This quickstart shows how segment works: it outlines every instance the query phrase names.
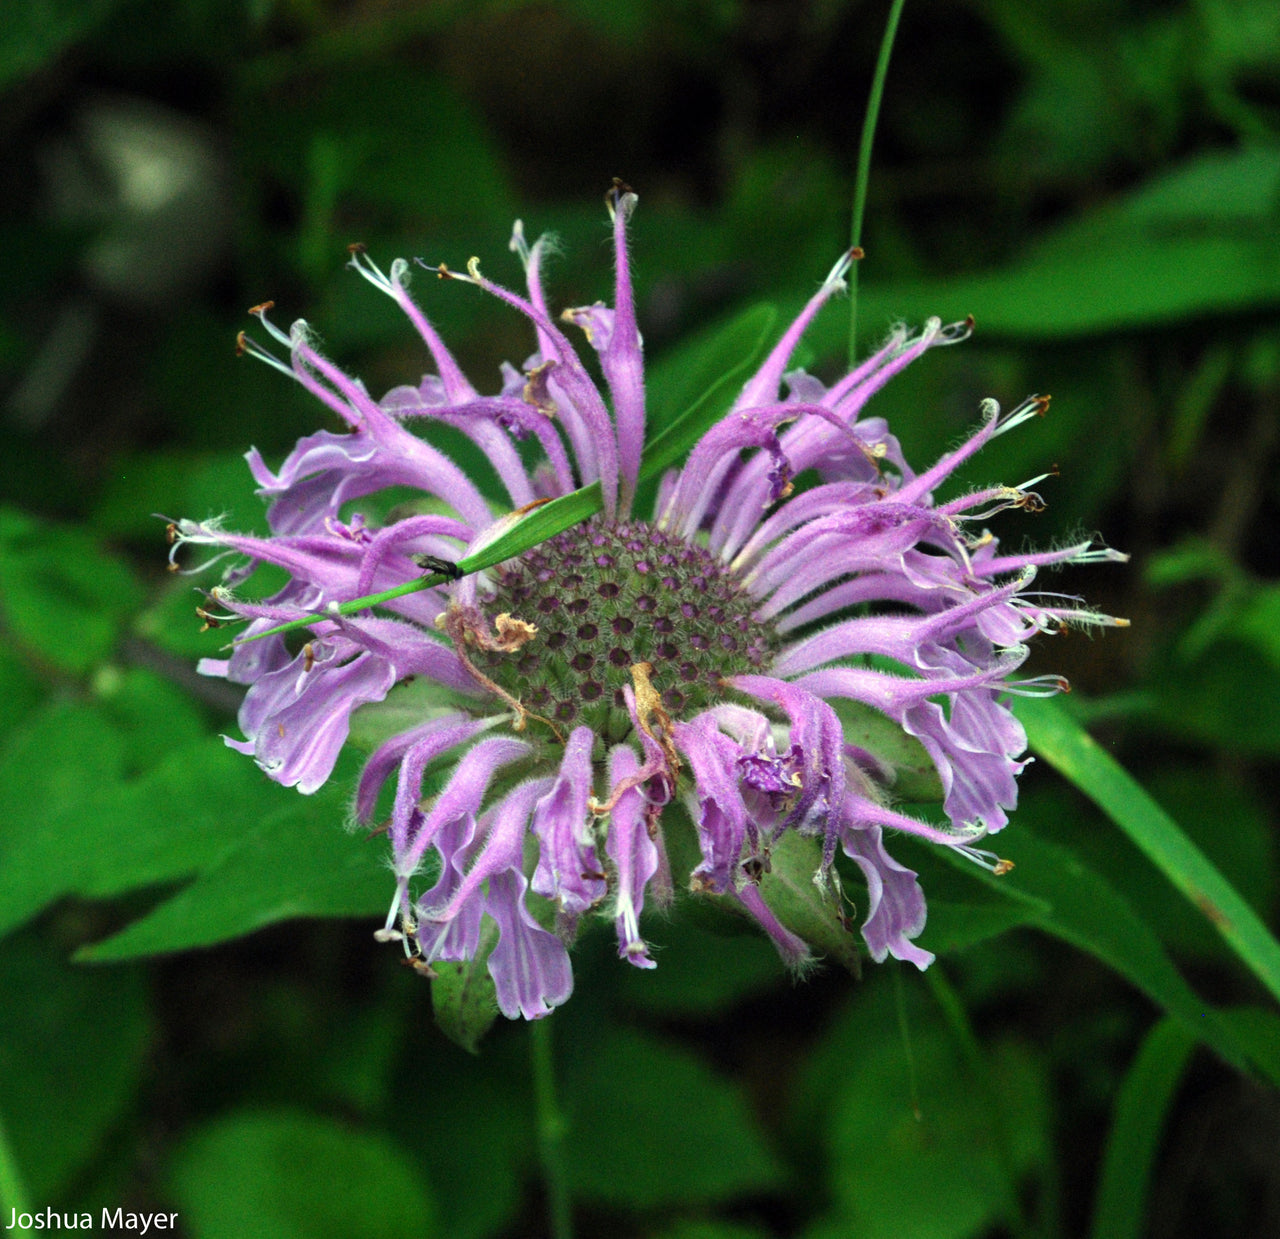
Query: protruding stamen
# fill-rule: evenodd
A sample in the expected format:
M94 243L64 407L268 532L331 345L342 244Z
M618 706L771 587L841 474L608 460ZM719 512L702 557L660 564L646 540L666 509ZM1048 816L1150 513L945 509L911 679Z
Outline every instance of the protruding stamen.
M1012 430L1034 417L1044 416L1049 407L1051 397L1037 395L1026 399L994 427L993 437L1000 435Z
M513 223L512 235L508 244L509 250L519 256L523 268L527 273L531 259L531 253L530 248L524 235L523 224L522 220L518 219Z
M357 243L347 247L350 257L348 265L382 293L394 296L394 290L392 282L369 256L363 243Z
M638 195L624 182L620 178L614 177L612 186L605 196L605 202L611 221L615 218L616 212L621 209L624 220L629 220L638 202Z
M941 329L938 334L938 342L944 344L952 344L966 341L972 334L975 327L975 318L969 314L964 320L945 325Z
M837 288L843 290L845 286L844 278L854 261L864 258L864 251L859 247L854 246L845 251L840 257L824 279L822 283L822 288Z
M246 333L242 331L237 334L236 343L236 356L243 356L247 355L272 367L291 379L297 381L297 376L290 366L278 358Z
M1088 548L1072 556L1068 562L1075 564L1119 563L1127 563L1130 558L1129 554L1107 547Z

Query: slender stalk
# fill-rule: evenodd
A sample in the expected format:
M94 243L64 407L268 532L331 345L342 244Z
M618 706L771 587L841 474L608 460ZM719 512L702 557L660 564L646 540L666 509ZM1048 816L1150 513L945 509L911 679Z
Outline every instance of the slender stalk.
M870 90L860 141L855 179L851 225L851 247L860 248L873 142L892 49L905 0L893 0L881 44ZM848 358L850 367L854 366L857 355L857 294L858 264L854 263L850 269L847 279L849 291L850 319Z
M563 1160L563 1141L567 1126L556 1097L551 1025L551 1016L530 1022L530 1032L535 1095L538 1144L548 1202L548 1214L552 1239L572 1239L573 1235L570 1198Z

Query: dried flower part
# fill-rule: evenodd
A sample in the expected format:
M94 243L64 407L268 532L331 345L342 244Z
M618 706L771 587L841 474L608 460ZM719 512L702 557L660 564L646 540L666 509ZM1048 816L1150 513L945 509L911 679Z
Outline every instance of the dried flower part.
M644 436L645 389L625 238L636 196L619 183L608 194L616 257L615 303L550 314L543 288L544 242L528 244L518 223L511 242L526 270L527 296L488 281L477 262L433 273L480 287L529 319L537 347L522 371L506 364L494 394L478 393L408 291L409 264L397 260L385 274L356 246L351 265L406 312L436 371L377 400L318 351L304 322L285 333L254 311L288 361L244 335L239 346L315 393L350 429L307 436L274 473L254 450L247 458L268 507L269 537L232 534L214 522L170 524L172 548L207 545L230 564L202 614L207 624L247 620L249 637L303 619L310 637L296 654L278 634L236 645L228 660L203 660L201 671L249 686L238 721L246 739L227 739L279 782L309 793L327 781L356 709L382 702L409 679L439 690L418 717L404 718L367 761L354 802L359 821L387 820L396 889L381 938L401 941L419 968L464 988L450 962L486 970L502 1013L536 1019L567 999L573 984L567 949L584 914L611 916L623 961L654 967L640 924L646 902L669 903L676 884L734 906L770 936L789 965L802 970L815 947L855 966L837 857L866 880L860 930L868 954L927 966L933 956L916 943L927 916L917 876L888 856L885 832L913 833L1002 873L1009 863L975 845L1007 824L1027 743L1008 697L1061 691L1060 678L1015 679L1031 638L1087 624L1119 624L1069 597L1031 590L1039 569L1125 557L1087 544L1005 555L984 523L1003 510L1039 511L1035 481L934 501L954 470L988 441L1044 413L1048 400L1035 396L1005 415L989 400L973 435L923 473L913 473L884 420L863 413L879 388L932 348L964 340L973 323L894 329L878 351L830 387L788 365L796 345L855 257L846 253L685 464L663 478L652 520L632 514ZM458 578L454 564L506 528L515 513L592 482L601 486L602 514L484 575ZM507 498L497 511L466 472L412 427L437 421L456 429L486 454ZM900 770L914 787L936 785L949 824L923 822L894 806ZM350 512L366 495L407 486L422 496L375 527ZM234 592L258 562L285 568L289 582L272 598L248 603ZM350 617L333 607L420 579L426 569L440 582ZM565 332L566 323L598 354L606 390L599 389ZM668 852L666 833L691 820L695 838ZM535 439L541 456L532 466L515 441ZM693 852L686 872L672 873L672 856ZM878 720L845 732L840 718Z

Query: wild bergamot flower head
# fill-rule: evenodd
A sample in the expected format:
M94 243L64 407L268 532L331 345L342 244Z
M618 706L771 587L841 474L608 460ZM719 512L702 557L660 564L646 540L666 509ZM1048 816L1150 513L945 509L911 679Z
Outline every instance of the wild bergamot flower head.
M787 365L803 333L849 269L845 255L682 467L663 477L652 514L634 511L645 426L643 362L625 243L635 195L618 185L608 197L616 255L615 301L550 315L543 289L544 241L528 246L518 223L511 244L526 270L527 296L489 282L473 259L465 275L433 268L501 299L531 322L537 349L520 370L505 364L497 393L482 396L464 375L408 289L411 265L398 259L386 275L356 246L351 265L402 308L425 342L436 372L376 399L319 352L304 321L286 334L254 312L289 361L242 337L244 348L284 371L323 401L347 428L304 437L275 472L252 450L247 461L269 506L270 537L240 536L210 523L178 522L175 544L207 544L235 557L214 597L252 636L303 618L311 634L299 650L279 634L237 643L226 660L204 659L200 670L249 686L238 718L245 740L227 739L278 782L311 793L328 780L356 709L392 700L402 724L369 756L355 796L354 817L368 824L387 812L396 888L382 937L403 940L421 964L485 958L503 1014L539 1018L571 995L568 947L583 916L600 912L615 919L619 956L639 968L655 966L639 924L645 904L668 905L677 884L729 903L756 920L793 966L810 959L804 924L768 882L777 856L799 840L806 885L839 923L846 917L835 861L842 852L865 876L861 932L872 959L932 960L916 943L927 913L916 875L887 854L885 833L911 833L996 868L1004 864L976 844L1006 825L1027 743L1007 696L1058 691L1058 678L1014 679L1033 635L1111 621L1070 598L1031 591L1039 567L1123 557L1085 543L1038 553L1004 554L982 522L1001 509L1038 505L1031 483L935 500L951 472L987 442L1045 409L1037 396L1007 414L985 401L978 430L924 473L913 473L883 419L862 415L873 394L929 349L965 338L971 324L896 327L879 350L831 387ZM421 577L423 565L467 556L510 526L512 513L598 481L603 511L508 562L347 616L333 606ZM932 825L895 807L898 765L878 737L886 727L926 755L949 824ZM460 431L485 453L506 495L497 504L450 457L414 430L436 421ZM284 568L289 583L266 601L242 601L234 590L258 562ZM422 496L375 524L362 515L361 500L395 486ZM569 338L576 329L597 353L603 392Z

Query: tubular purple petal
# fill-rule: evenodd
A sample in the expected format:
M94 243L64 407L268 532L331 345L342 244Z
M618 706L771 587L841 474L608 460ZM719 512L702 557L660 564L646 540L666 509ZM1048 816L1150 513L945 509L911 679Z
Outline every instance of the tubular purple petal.
M973 846L1009 821L1027 742L1007 699L1061 690L1061 677L1015 678L1032 639L1079 625L1120 625L1071 596L1032 590L1037 568L1123 559L1090 543L1010 555L981 523L1014 510L1038 512L1041 477L934 502L934 494L985 442L1044 411L1046 400L1033 396L1004 417L990 400L969 439L917 476L883 418L867 414L877 391L931 349L963 339L972 323L893 328L881 349L830 386L788 365L812 318L842 285L852 256L846 253L682 466L660 478L654 519L632 515L645 429L644 361L627 246L633 195L617 182L609 197L615 265L614 302L564 311L599 356L607 398L550 311L542 281L548 242L527 243L517 222L510 244L525 268L527 298L486 279L473 259L465 274L435 267L440 276L479 287L528 319L534 342L522 367L504 361L487 395L472 384L407 289L408 263L397 259L386 274L358 247L351 266L404 310L437 370L376 399L318 351L305 322L284 333L256 308L270 347L242 338L242 351L295 379L351 428L303 437L274 472L255 450L246 459L267 508L267 537L225 531L218 520L170 523L171 567L190 549L223 572L198 613L209 627L246 623L228 658L203 658L200 672L247 686L232 747L251 755L272 779L310 793L328 780L356 709L367 710L357 733L381 737L355 789L354 818L370 824L386 802L395 892L380 940L398 940L423 973L434 961L485 960L503 1014L540 1019L569 998L574 984L567 949L587 916L611 919L621 960L646 971L658 965L640 930L644 910L672 906L677 885L733 903L759 925L793 969L808 968L813 955L797 924L848 963L855 930L829 899L861 876L867 895L861 937L871 958L928 966L934 956L914 943L926 924L926 903L917 876L887 854L886 833L910 834L1002 873L1009 864ZM480 573L468 569L539 503L598 481L604 512ZM475 479L429 440L438 424L454 428L487 459L506 497L493 505ZM941 826L893 807L904 770L941 799ZM289 580L265 598L240 596L258 564L284 570ZM671 858L697 854L674 875ZM822 904L822 928L805 917Z

